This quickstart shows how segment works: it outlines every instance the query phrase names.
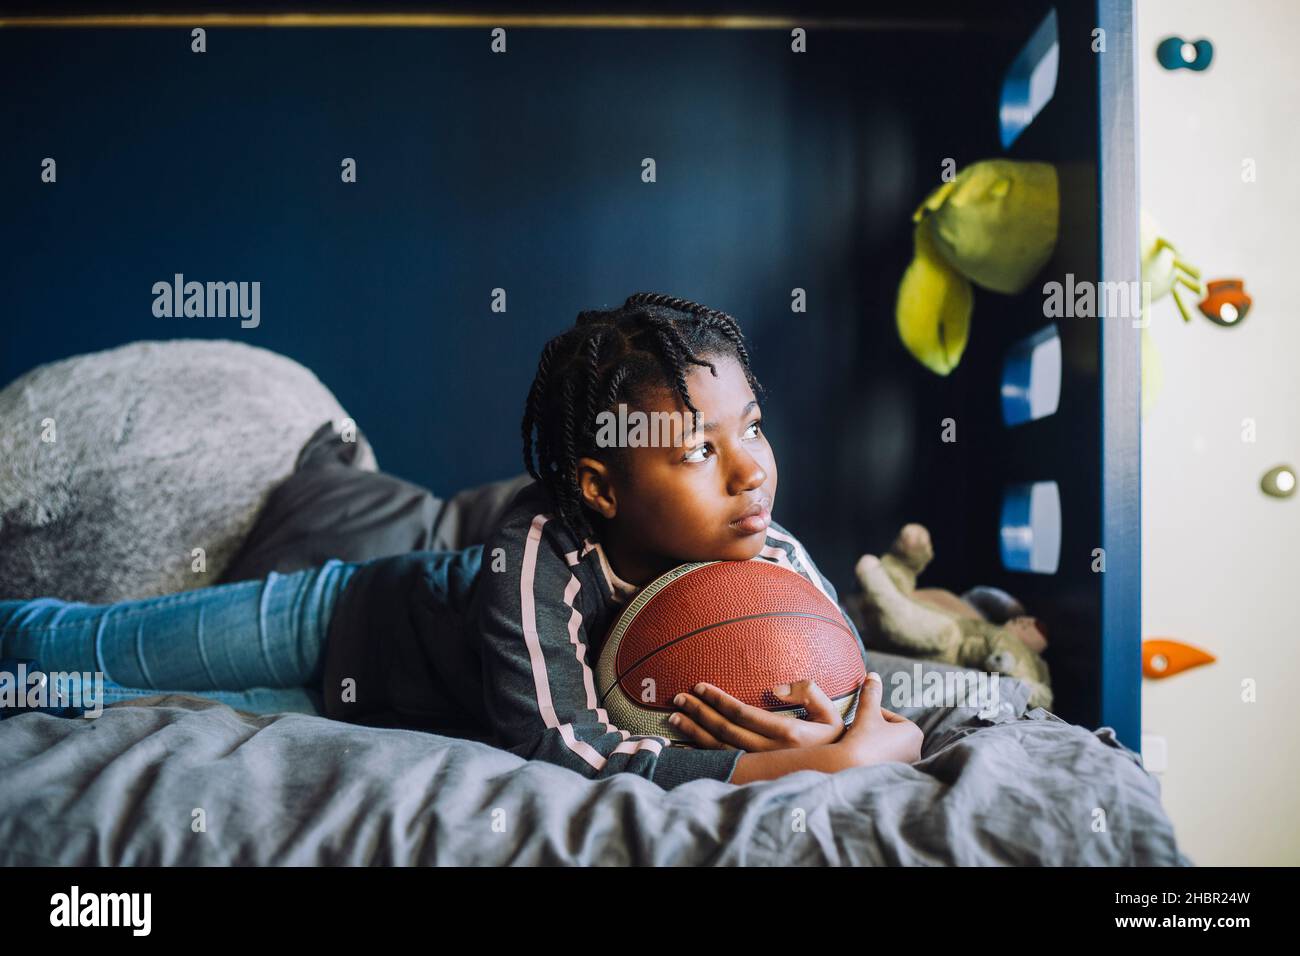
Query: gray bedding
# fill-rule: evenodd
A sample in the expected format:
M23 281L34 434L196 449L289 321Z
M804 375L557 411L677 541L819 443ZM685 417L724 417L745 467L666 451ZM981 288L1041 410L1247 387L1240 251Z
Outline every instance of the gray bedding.
M414 731L363 727L300 713L258 715L190 695L155 696L114 704L93 720L28 714L0 721L0 865L296 865L647 864L1192 865L1178 849L1156 782L1107 727L1094 731L1061 721L1040 708L1025 712L1025 685L1003 681L1004 710L990 721L969 708L897 708L927 731L922 760L913 765L890 764L826 774L810 770L742 787L701 779L667 791L632 773L597 782L556 766L522 759L481 742ZM890 671L912 661L874 654L888 694Z

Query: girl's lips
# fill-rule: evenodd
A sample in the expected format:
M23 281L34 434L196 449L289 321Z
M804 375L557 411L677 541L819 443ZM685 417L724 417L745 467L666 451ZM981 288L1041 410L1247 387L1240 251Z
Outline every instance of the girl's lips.
M757 534L766 530L771 520L770 510L765 506L755 514L749 515L731 522L732 526L747 534Z

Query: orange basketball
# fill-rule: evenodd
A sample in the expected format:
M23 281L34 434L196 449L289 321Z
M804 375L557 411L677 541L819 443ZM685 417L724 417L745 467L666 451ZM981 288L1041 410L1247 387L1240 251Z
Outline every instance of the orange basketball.
M616 620L599 652L596 670L598 699L613 724L637 735L659 735L681 743L694 743L666 721L676 709L672 698L704 680L745 703L794 718L806 716L806 710L772 695L772 686L813 679L839 709L847 726L856 711L857 687L866 672L860 647L837 605L801 574L768 561L706 561L681 565L648 584Z

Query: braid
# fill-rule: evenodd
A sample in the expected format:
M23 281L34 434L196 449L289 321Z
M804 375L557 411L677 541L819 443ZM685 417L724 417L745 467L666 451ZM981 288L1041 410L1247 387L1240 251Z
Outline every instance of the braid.
M655 305L698 316L706 315L725 316L726 314L703 305L688 300L659 293L635 293L626 300L625 307L630 307L636 305Z
M693 357L681 336L668 320L650 317L651 325L659 337L659 351L664 355L662 360L666 374L672 379L678 394L698 421L698 412L688 395L685 380L686 362L708 367L716 377L716 368L712 363L699 360Z
M752 374L748 352L743 342L743 336L735 319L727 313L684 299L657 293L636 293L628 298L625 307L638 304L660 305L699 316L708 327L715 329L729 340L734 349L747 378L747 382L757 395L763 390Z
M717 366L703 356L734 354L757 397L763 390L750 369L750 359L738 322L727 313L681 298L658 293L635 293L618 309L580 311L573 327L545 344L525 405L522 423L523 454L526 471L545 486L565 526L581 541L596 536L575 477L578 458L620 459L623 449L597 447L597 420L602 411L612 411L621 398L632 400L650 390L666 387L674 391L698 422L699 412L687 392L686 373L691 365L706 367L716 376Z
M585 372L587 387L585 391L585 401L582 417L585 422L588 412L594 418L597 402L597 392L601 389L600 360L600 348L606 329L597 327L587 342L587 358Z
M533 433L535 424L542 420L542 399L545 394L553 357L561 343L558 338L547 343L540 358L537 372L526 402L525 414L522 422L523 454L526 471L535 479L539 480L540 476L534 465L534 452Z

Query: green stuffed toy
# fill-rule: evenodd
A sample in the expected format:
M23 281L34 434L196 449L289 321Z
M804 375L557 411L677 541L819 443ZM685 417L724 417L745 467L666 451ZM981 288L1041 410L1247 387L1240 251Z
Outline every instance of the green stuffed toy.
M989 158L972 164L932 191L914 212L914 257L901 280L896 301L896 323L901 342L915 358L936 374L948 376L959 363L970 336L974 285L1003 294L1020 294L1054 255L1059 231L1059 183L1055 167L1048 163ZM1179 294L1180 286L1200 295L1199 271L1183 259L1153 218L1142 209L1140 224L1141 277L1152 303L1170 295L1186 323L1191 317ZM1148 328L1149 319L1141 327L1141 414L1146 416L1163 387L1163 366Z
M960 361L968 339L973 302L972 285L946 261L938 251L928 227L919 223L914 230L914 258L907 268L900 286L896 306L897 326L901 340L910 353L936 374L947 375Z
M976 588L961 597L942 589L916 587L917 578L934 557L930 536L922 524L911 523L903 527L888 553L881 557L863 555L855 570L862 592L849 598L849 609L858 619L866 647L998 673L1022 680L1031 690L1029 706L1050 708L1053 698L1048 667L1040 655L1047 645L1040 624L1006 593L990 588Z
M990 291L1011 295L1021 293L1049 260L1055 248L1059 225L1059 196L1056 169L1051 163L993 159L974 163L935 190L914 214L914 221L928 224L940 253L957 270L975 284Z
M1146 287L1147 305L1169 294L1186 324L1191 321L1191 316L1178 293L1178 286L1183 287L1199 295L1203 291L1199 283L1200 271L1182 258L1157 223L1144 209L1140 211L1140 231L1141 279ZM1163 366L1153 338L1149 332L1150 318L1149 314L1141 325L1141 414L1144 419L1152 408L1163 386L1164 377Z
M958 364L968 339L973 301L972 283L995 292L1014 295L1024 290L1050 258L1055 248L1059 223L1058 181L1055 167L1048 163L995 159L976 162L934 190L914 212L914 258L903 276L896 301L896 321L900 338L909 352L934 373L947 376Z

